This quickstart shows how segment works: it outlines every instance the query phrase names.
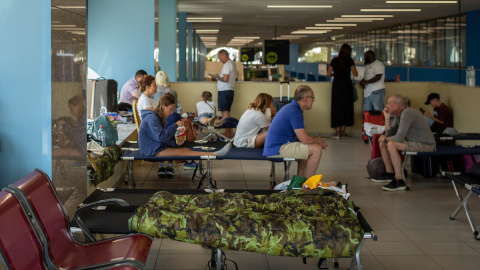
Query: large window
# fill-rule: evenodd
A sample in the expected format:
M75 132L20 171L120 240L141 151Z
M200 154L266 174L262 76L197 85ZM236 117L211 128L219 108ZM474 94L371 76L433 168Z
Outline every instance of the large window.
M465 66L466 36L466 15L447 17L433 20L400 25L388 28L378 29L365 32L338 36L333 39L328 38L317 42L316 47L324 49L329 47L330 53L327 60L323 54L322 58L316 58L321 62L328 62L336 55L342 44L347 43L352 47L352 58L357 63L362 63L364 52L368 50L373 50L380 61L387 65L396 65L450 67L454 67ZM311 61L317 61L314 57Z

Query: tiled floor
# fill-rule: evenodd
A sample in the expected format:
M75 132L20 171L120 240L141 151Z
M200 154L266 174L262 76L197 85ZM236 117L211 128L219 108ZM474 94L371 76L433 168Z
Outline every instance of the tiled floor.
M475 241L464 212L459 213L456 220L450 220L449 216L458 204L454 191L450 182L442 178L424 179L420 176L409 174L409 184L411 191L390 192L382 191L380 183L374 183L365 178L367 174L365 166L370 154L370 147L362 142L361 138L349 138L340 140L328 139L329 148L324 152L317 174L323 174L326 181L339 181L348 185L351 198L359 207L378 236L378 241L367 240L361 254L362 266L367 269L477 269L480 265L480 241ZM205 269L210 257L210 250L197 245L183 243L165 239L156 239L149 255L147 269ZM268 189L270 166L268 162L248 161L213 161L213 176L219 188L250 189ZM226 251L227 259L235 261L240 269L317 269L317 259L308 259L305 266L300 258L277 257L260 254L232 251ZM191 181L193 170L185 170L180 166L176 168L177 177L169 179L162 179L157 176L158 163L145 162L145 166L135 166L134 173L138 188L150 188L159 189L164 188L195 189L199 180ZM478 198L472 198L470 205L471 211L476 223L480 225L480 204ZM340 269L348 269L351 259L339 259ZM277 183L283 176L283 166L276 165ZM227 263L228 269L234 269L233 263ZM333 262L329 259L328 266L333 270ZM296 173L296 164L292 164L292 172Z

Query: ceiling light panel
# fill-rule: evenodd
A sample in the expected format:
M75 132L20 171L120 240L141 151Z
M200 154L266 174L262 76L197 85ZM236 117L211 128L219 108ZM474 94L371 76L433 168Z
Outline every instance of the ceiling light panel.
M364 17L371 18L387 18L394 17L394 15L341 15L342 18L366 18Z
M315 24L315 26L340 26L344 27L357 26L357 24Z

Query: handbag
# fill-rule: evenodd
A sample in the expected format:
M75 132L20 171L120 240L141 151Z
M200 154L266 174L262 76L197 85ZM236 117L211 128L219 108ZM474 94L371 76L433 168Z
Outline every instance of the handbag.
M358 95L357 90L355 86L355 82L353 82L352 85L353 98L353 102L356 102L358 99Z

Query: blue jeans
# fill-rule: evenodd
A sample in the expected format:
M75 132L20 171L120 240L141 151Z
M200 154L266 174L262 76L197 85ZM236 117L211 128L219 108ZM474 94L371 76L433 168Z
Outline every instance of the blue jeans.
M363 109L363 111L369 111L374 110L379 111L383 111L384 107L385 107L384 102L385 93L385 89L374 90L370 95L370 96L364 98Z

